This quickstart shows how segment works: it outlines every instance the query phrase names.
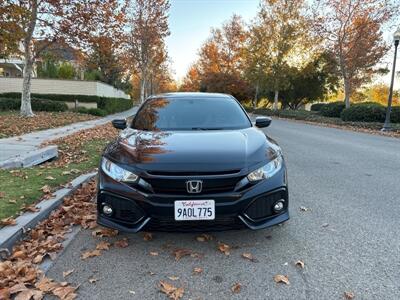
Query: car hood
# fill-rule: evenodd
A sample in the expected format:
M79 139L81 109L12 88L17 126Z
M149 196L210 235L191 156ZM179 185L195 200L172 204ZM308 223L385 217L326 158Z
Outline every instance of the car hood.
M124 165L128 168L141 169L148 171L181 172L189 171L204 172L219 172L248 169L255 165L270 161L279 149L276 143L257 128L252 127L247 129L237 130L199 131L152 132L129 129L122 131L118 139L106 148L104 155L116 162Z

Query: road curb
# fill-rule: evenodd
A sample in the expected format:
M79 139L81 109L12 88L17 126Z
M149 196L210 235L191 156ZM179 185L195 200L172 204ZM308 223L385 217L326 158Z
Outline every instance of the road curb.
M53 193L56 196L48 200L43 200L36 205L36 207L41 209L37 212L27 212L16 218L17 225L13 226L6 226L0 229L0 250L8 249L10 253L15 243L21 240L26 232L48 217L50 213L61 205L65 197L70 195L83 184L96 176L97 172L91 172L93 173L83 174L71 181L71 185L69 187L60 189Z

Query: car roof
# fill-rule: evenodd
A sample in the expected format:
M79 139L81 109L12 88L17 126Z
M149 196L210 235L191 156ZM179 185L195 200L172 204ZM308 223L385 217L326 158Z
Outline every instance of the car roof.
M148 99L161 98L172 98L177 99L181 98L188 99L193 98L200 99L221 98L230 99L234 99L231 95L227 94L219 93L214 93L194 92L175 92L171 93L166 93L155 95L148 97Z

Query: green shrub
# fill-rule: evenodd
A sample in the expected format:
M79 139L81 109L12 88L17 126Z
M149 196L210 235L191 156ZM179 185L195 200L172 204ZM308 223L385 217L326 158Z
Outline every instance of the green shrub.
M354 122L358 121L363 122L383 122L385 118L385 114L386 110L382 105L375 103L361 103L359 104L353 104L350 108L344 109L341 113L341 119L344 121L350 121Z
M58 112L66 111L68 108L66 104L62 102L52 101L50 100L33 98L31 100L32 110L35 111L60 111ZM0 98L0 110L18 110L20 109L21 101L20 99Z
M312 104L311 107L311 111L321 111L321 109L327 104L325 103L314 103L316 104Z
M50 94L32 94L33 98L43 99L64 102L74 102L76 99L78 102L91 103L97 103L98 108L102 109L108 114L116 113L127 110L131 108L133 104L131 99L105 97L103 97L88 95L72 95ZM20 99L22 95L19 93L4 93L0 95L0 97Z
M88 109L85 107L78 107L75 111L79 113L88 114Z
M98 108L103 110L108 114L110 114L128 110L132 107L132 102L130 99L114 98L99 97L99 99L97 103L98 107Z
M87 110L88 114L89 114L97 116L106 116L107 114L107 112L106 111L99 108L90 108Z
M396 123L400 123L400 106L394 106L396 107L392 107L391 116L391 122Z
M8 98L0 98L0 111L15 110L21 109L20 108L20 101L16 99Z
M320 111L321 115L328 117L334 117L338 118L341 116L341 112L345 109L345 105L344 102L340 101L336 102L334 102L328 103L322 107Z

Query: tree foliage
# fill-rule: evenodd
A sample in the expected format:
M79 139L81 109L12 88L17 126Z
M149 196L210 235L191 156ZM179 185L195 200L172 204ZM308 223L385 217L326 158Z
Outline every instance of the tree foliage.
M339 65L342 79L344 83L345 99L346 107L350 107L350 97L352 93L364 83L369 80L374 72L374 67L382 58L386 54L388 47L383 38L382 29L385 24L398 12L399 7L398 2L387 0L316 0L313 12L314 14L314 26L316 33L322 37L329 48L335 55Z

